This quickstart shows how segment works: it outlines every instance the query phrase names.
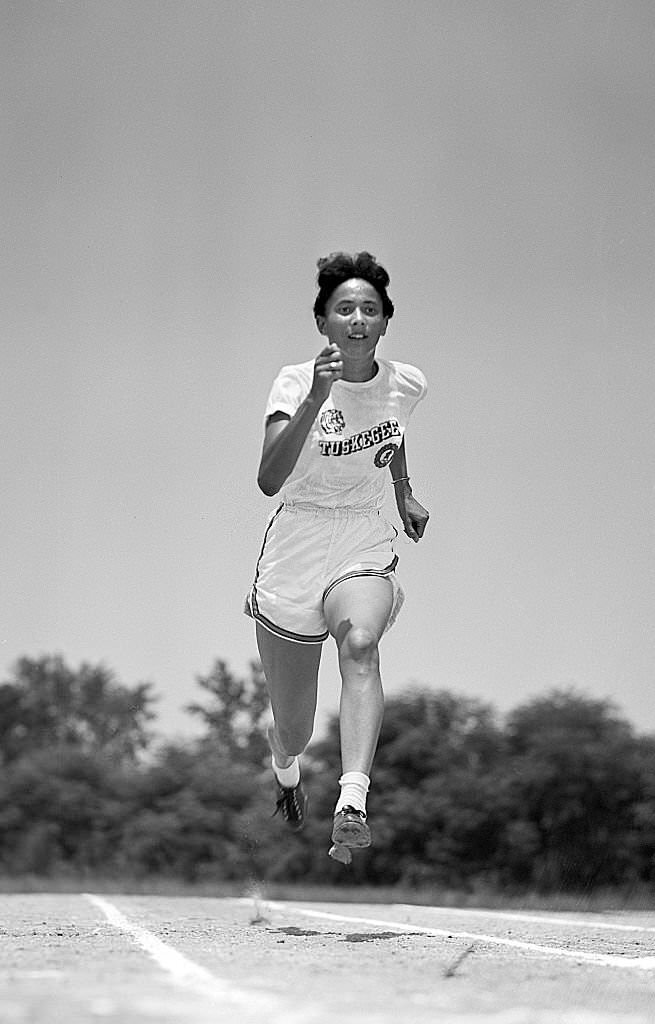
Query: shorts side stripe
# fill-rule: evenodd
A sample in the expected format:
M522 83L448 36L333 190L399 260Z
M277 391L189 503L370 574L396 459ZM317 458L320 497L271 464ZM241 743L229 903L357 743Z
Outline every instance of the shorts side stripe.
M245 613L258 622L271 633L282 638L293 642L309 644L319 644L324 642L330 634L327 630L322 634L314 635L306 635L295 633L275 624L260 612L257 602L257 583L260 565L266 546L269 534L275 520L285 506L281 504L272 516L267 526L257 561L254 580L251 590L246 599Z
M335 586L348 579L363 576L374 576L385 577L391 574L396 568L399 556L395 555L392 561L388 566L381 570L371 569L354 570L343 575L332 581L323 593L323 602Z
M265 531L262 544L256 565L253 586L253 593L255 590L259 573L259 569L268 538L269 533L275 520L281 512L284 507L284 503L280 505L270 519Z

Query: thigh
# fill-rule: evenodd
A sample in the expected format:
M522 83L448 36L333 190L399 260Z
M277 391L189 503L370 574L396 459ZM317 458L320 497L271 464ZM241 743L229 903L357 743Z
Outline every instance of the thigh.
M257 642L273 710L276 719L287 719L301 717L313 713L316 704L318 676L322 645L293 642L273 634L257 621L256 626Z
M354 627L366 629L375 635L379 641L386 628L393 606L394 598L393 585L388 577L376 575L350 576L333 587L325 598L324 613L329 631L340 647L350 629Z

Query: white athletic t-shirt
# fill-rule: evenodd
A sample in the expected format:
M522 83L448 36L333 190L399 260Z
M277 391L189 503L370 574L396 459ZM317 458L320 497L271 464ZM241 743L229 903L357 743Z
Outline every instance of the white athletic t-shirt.
M364 382L335 381L312 426L293 471L284 483L279 496L286 502L304 502L329 508L380 509L384 503L386 481L389 475L387 467L400 445L412 411L428 390L423 372L411 365L377 358L378 372L372 379ZM310 391L314 369L314 360L299 364L284 366L273 383L266 407L266 418L278 411L292 416Z

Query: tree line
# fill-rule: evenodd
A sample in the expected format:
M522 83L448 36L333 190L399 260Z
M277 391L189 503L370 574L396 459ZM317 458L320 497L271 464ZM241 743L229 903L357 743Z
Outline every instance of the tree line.
M275 795L265 734L268 703L260 664L252 662L245 677L234 674L224 660L217 660L207 675L196 678L201 694L186 710L200 721L198 738L163 743L154 732L156 698L151 684L123 685L103 664L70 668L59 655L20 659L0 689L0 873L138 878L158 875L193 882L288 882L451 887L466 890L482 885L502 890L551 892L651 886L655 883L655 735L638 735L610 701L592 699L573 690L557 690L524 703L502 718L491 704L442 690L413 688L387 701L368 805L375 845L357 854L348 870L327 858L330 825L340 771L337 717L307 752L302 770L310 799L310 815L304 832L294 835L272 813Z

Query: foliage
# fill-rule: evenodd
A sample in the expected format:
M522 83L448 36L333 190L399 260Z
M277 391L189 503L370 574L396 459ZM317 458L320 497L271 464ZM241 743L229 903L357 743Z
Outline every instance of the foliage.
M188 707L205 728L197 740L157 745L148 727L153 719L151 685L123 686L104 667L84 665L73 671L57 656L19 660L12 678L0 686L0 867L6 874L93 871L120 877L164 875L192 882L283 882L454 887L472 890L479 886L559 892L655 884L655 736L638 736L610 702L593 700L573 691L556 691L520 705L502 722L491 705L444 691L413 689L388 702L373 772L369 811L374 833L374 847L358 853L348 871L326 857L340 766L338 719L332 716L325 735L309 748L303 763L304 782L312 803L306 830L294 835L273 815L274 791L264 730L269 713L262 668L253 661L245 678L237 677L221 659L197 681L204 699Z
M637 809L645 780L643 756L629 724L618 716L612 702L591 700L570 692L558 692L520 707L509 716L506 730L509 750L508 770L512 779L512 807L526 807L522 821L530 826L537 841L532 873L534 882L547 889L618 884L636 867L630 840L637 826Z
M116 682L112 673L104 667L83 664L76 672L69 668L60 656L44 656L38 659L21 658L16 664L13 679L0 685L0 755L4 763L52 746L67 745L90 753L100 751L110 753L118 761L134 761L138 753L147 747L149 739L147 723L153 719L151 684L142 683L130 688Z
M206 742L239 759L245 759L252 763L260 763L268 753L268 746L264 736L263 725L269 715L269 705L263 671L259 662L250 661L250 676L243 678L235 677L224 660L218 659L207 676L197 676L196 681L210 698L209 706L193 703L185 708L188 712L201 718L206 728Z

